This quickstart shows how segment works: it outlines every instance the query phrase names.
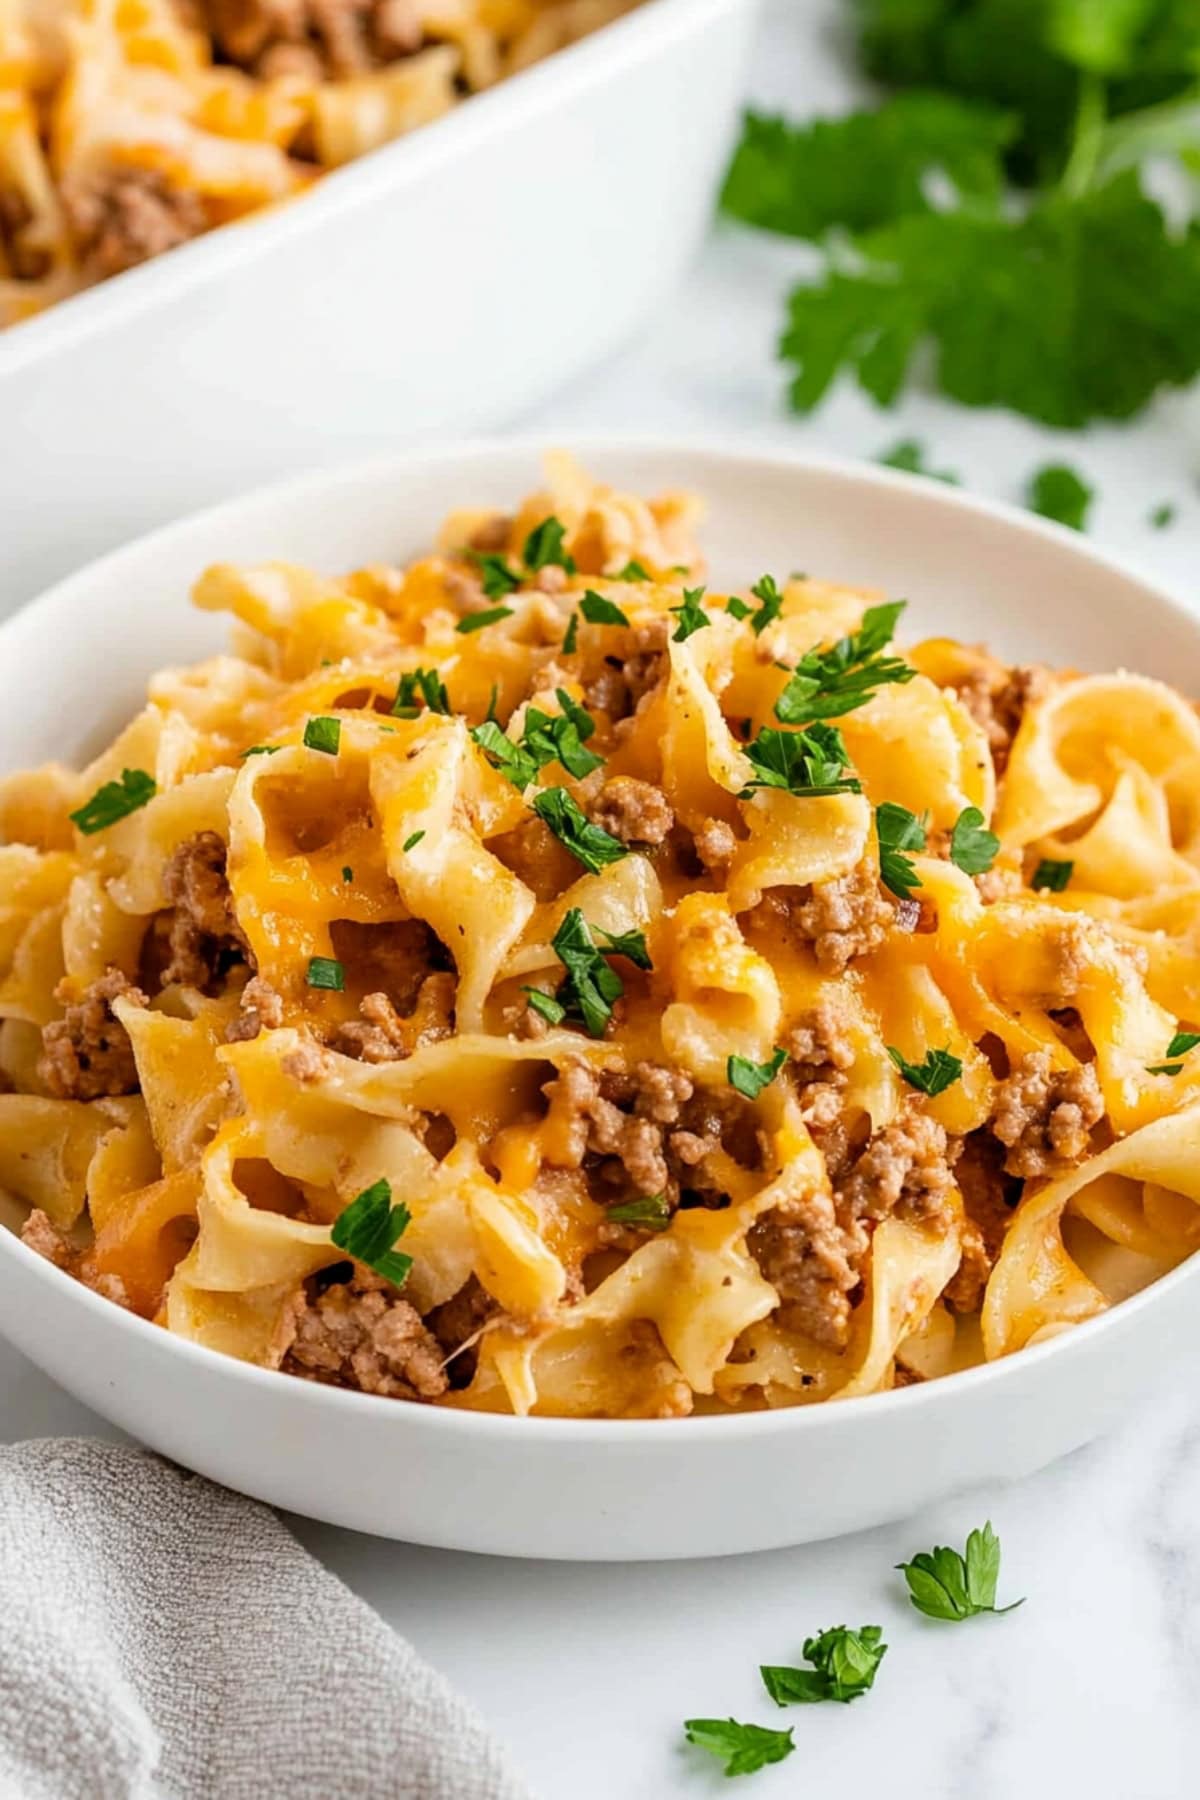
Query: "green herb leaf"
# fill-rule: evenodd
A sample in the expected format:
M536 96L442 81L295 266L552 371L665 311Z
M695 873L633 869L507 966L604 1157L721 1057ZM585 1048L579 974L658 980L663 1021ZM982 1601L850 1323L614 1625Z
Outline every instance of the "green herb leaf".
M751 1101L757 1100L763 1090L773 1082L787 1060L787 1051L778 1047L766 1063L757 1063L738 1055L731 1054L727 1060L726 1073L728 1084Z
M855 1631L844 1626L831 1628L807 1640L803 1647L803 1657L815 1666L810 1670L777 1666L762 1666L759 1671L770 1696L779 1705L832 1701L848 1703L871 1689L888 1646L882 1642L882 1628L869 1624Z
M639 1227L656 1232L669 1228L671 1214L665 1193L652 1196L641 1196L629 1201L609 1206L606 1211L606 1217L610 1221Z
M930 1049L920 1064L915 1065L907 1061L897 1049L891 1046L886 1046L889 1057L907 1083L929 1097L936 1097L961 1078L963 1065L960 1059L944 1049Z
M536 758L524 745L513 742L495 720L485 720L481 725L471 728L470 734L474 742L487 753L499 770L512 785L522 792L536 780L540 765Z
M1081 532L1086 530L1088 512L1095 497L1094 490L1070 466L1050 464L1039 469L1030 479L1027 492L1027 506L1037 514Z
M394 717L417 718L422 705L431 712L448 716L452 712L447 690L436 670L419 668L400 675L396 696L390 710Z
M1175 1059L1186 1055L1200 1043L1200 1033L1176 1032L1167 1047L1166 1053L1167 1059ZM1160 1064L1147 1066L1147 1072L1174 1076L1181 1072L1183 1066L1182 1062L1171 1060Z
M314 956L309 961L306 978L307 985L313 988L340 992L344 990L344 971L342 963L336 959Z
M402 850L405 852L411 851L417 844L423 840L426 835L425 830L419 830L414 832L403 841Z
M341 725L338 719L326 716L310 717L307 723L303 736L303 742L306 747L327 754L336 756L339 750Z
M743 797L760 788L779 788L808 797L824 797L836 794L861 792L861 782L849 771L848 756L841 734L836 727L818 723L803 731L783 731L764 726L746 748L746 754L755 769L755 775L743 791Z
M600 927L595 927L605 941L605 954L622 955L640 969L650 972L653 966L648 950L644 933L638 930L631 930L621 933L611 933Z
M750 590L752 594L761 603L751 619L751 627L756 636L761 635L762 631L780 615L783 601L783 595L772 576L764 575Z
M991 868L1000 847L999 837L984 827L984 814L977 807L967 807L960 814L953 827L950 846L950 860L965 873L973 876L986 872Z
M557 689L556 696L563 711L559 716L548 715L533 706L526 707L522 737L518 743L511 740L494 720L486 720L471 732L472 739L491 756L500 770L514 786L523 791L533 782L541 769L557 759L574 778L581 779L603 763L603 758L585 748L584 740L595 734L595 720L563 689Z
M523 986L520 990L526 995L529 1007L553 1025L559 1025L566 1017L566 1008L554 997L535 987Z
M590 589L584 593L579 603L579 610L589 623L628 626L629 620L626 614L612 601Z
M390 1183L385 1179L381 1179L360 1193L340 1214L331 1228L331 1240L336 1246L398 1287L402 1286L411 1271L413 1258L395 1250L394 1246L409 1224L411 1215L403 1202L392 1207Z
M529 533L524 546L523 559L529 571L535 573L545 567L555 565L562 567L569 574L574 574L576 570L575 560L564 550L565 528L557 518L552 515L544 520Z
M495 601L501 601L520 588L522 578L519 573L514 572L505 556L492 552L480 552L472 550L467 552L468 557L478 566L481 576L481 586L486 597Z
M724 1774L730 1776L753 1773L770 1764L781 1762L794 1751L793 1730L778 1731L729 1719L693 1719L683 1722L687 1741L709 1752L725 1763Z
M1000 1545L989 1520L982 1530L972 1530L967 1540L965 1557L950 1548L940 1547L915 1555L910 1562L896 1565L905 1575L912 1605L920 1612L932 1618L956 1622L984 1612L1005 1613L1024 1603L1020 1600L1002 1608L996 1608L995 1600L1001 1557Z
M922 884L912 862L904 851L925 851L927 839L928 816L919 819L911 811L895 803L884 802L876 810L876 823L880 854L880 875L885 886L897 897L906 899Z
M1038 864L1034 872L1031 884L1034 890L1061 892L1065 890L1072 876L1074 867L1073 861L1058 861L1043 858Z
M275 754L283 746L275 745L267 745L259 744L247 748L240 753L240 758L244 759L253 756Z
M907 439L899 442L889 451L877 457L878 464L903 472L924 476L949 485L961 485L960 478L953 472L936 470L927 462L925 449L918 439Z
M80 808L69 815L72 821L84 835L92 835L111 826L146 805L157 793L155 780L145 770L123 769L120 780L104 783Z
M614 575L609 576L608 579L626 582L647 582L654 580L652 576L637 559L630 559L622 569Z
M569 852L591 873L598 873L601 868L619 860L628 854L627 847L602 828L591 823L570 794L560 786L542 789L532 800L532 808Z
M702 586L694 589L683 588L682 604L668 610L678 618L678 624L673 636L673 641L682 642L695 632L710 624L710 619L702 603L706 589Z
M472 634L512 616L513 609L504 605L498 605L492 608L469 614L459 620L455 627L456 632L463 635Z
M342 867L342 879L348 883L353 883L353 870L351 866L347 865Z
M1154 529L1161 530L1167 528L1174 523L1177 516L1177 508L1172 502L1164 502L1154 508L1149 516L1149 522Z
M566 977L556 998L564 1008L564 1016L580 1021L592 1038L602 1037L612 1014L613 1003L625 992L619 974L609 966L604 954L596 945L580 908L572 908L567 912L552 941L552 947L566 971Z
M562 643L562 653L569 655L576 651L578 633L579 617L577 612L572 612Z
M867 608L858 631L841 638L831 648L810 650L801 659L775 705L775 715L784 724L799 724L843 715L867 703L880 685L907 684L917 673L899 657L885 657L881 653L890 640L906 603L902 601Z

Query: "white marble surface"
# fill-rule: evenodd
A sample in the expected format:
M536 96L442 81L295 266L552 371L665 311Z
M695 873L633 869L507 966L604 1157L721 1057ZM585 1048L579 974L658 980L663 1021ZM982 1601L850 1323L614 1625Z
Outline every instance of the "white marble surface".
M1026 1483L957 1499L894 1528L807 1549L705 1564L568 1567L476 1559L386 1544L297 1520L299 1535L467 1693L505 1739L543 1800L665 1800L727 1791L714 1763L681 1745L680 1720L691 1714L727 1714L780 1723L758 1685L757 1662L794 1660L805 1635L832 1623L880 1622L891 1647L872 1695L854 1707L795 1710L797 1755L753 1779L762 1796L871 1791L932 1800L1031 1800L1083 1791L1100 1800L1171 1800L1195 1792L1200 1740L1200 1411L1167 1350L1159 1390L1123 1432ZM784 283L805 252L721 229L673 307L635 344L526 425L627 427L647 431L746 434L869 457L904 435L918 435L978 490L1011 500L1038 462L1065 455L1085 468L1103 493L1094 520L1095 536L1190 598L1200 505L1196 481L1200 402L1171 399L1136 427L1071 437L918 398L883 416L854 392L839 393L813 421L787 417L771 349ZM925 1622L908 1608L894 1562L937 1540L956 1542L989 1515L1004 1539L1004 1595L1029 1597L1018 1613L954 1627ZM769 12L754 83L759 98L840 108L850 91L827 34L833 0L777 0ZM7 1438L107 1429L0 1343L0 1435ZM1181 508L1173 529L1153 532L1146 516L1164 498Z

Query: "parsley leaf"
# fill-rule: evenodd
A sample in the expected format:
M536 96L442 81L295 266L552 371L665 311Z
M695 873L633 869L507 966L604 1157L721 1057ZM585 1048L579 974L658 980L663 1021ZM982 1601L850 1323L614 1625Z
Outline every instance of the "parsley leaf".
M337 959L314 956L310 960L307 968L306 979L307 985L313 988L339 992L344 990L344 967Z
M411 851L426 835L425 830L419 830L414 832L403 841L402 850L405 852Z
M331 1229L331 1241L358 1261L365 1264L397 1287L402 1286L411 1270L413 1258L395 1250L394 1246L409 1224L411 1216L403 1202L392 1207L390 1183L385 1179L381 1179L360 1193L340 1214Z
M561 1017L581 1021L591 1037L601 1038L612 1015L613 1003L622 996L624 989L620 976L610 967L603 952L596 945L580 908L570 908L552 939L552 947L566 971L566 978L558 991L557 1002L563 1009Z
M891 450L878 456L877 461L883 466L937 480L948 485L961 485L960 478L952 472L935 470L927 461L925 449L918 439L906 439L895 444Z
M621 570L607 578L624 582L649 582L654 578L637 559L630 559Z
M495 601L501 601L521 587L521 575L513 570L505 556L492 552L480 552L472 550L466 554L478 565L481 576L481 586L486 597Z
M556 696L562 709L561 715L551 716L531 706L526 708L522 738L516 743L505 734L495 720L486 720L471 731L472 738L493 760L512 785L522 791L532 783L541 769L557 759L571 775L580 779L602 764L603 758L586 749L583 740L594 735L595 721L564 689L557 689Z
M147 804L156 794L156 782L147 772L139 769L124 769L119 780L105 783L77 810L68 815L83 835L92 835L111 826Z
M859 630L840 639L829 649L812 649L801 658L775 705L775 716L783 723L796 724L843 715L869 702L878 686L896 683L907 684L917 673L900 658L882 656L906 603L902 601L867 608Z
M915 1065L907 1061L895 1047L887 1045L887 1054L908 1084L929 1097L936 1097L961 1078L963 1066L960 1059L944 1049L932 1049L927 1052L922 1062Z
M682 604L668 610L680 620L673 635L673 641L682 642L695 632L711 623L702 603L706 589L702 586L694 589L684 588Z
M879 842L881 879L890 892L902 899L909 898L913 890L922 885L911 860L904 852L926 850L928 815L918 818L909 810L895 803L884 802L876 810L876 825Z
M455 627L457 633L463 635L472 634L512 616L513 609L503 604L495 607L468 614L459 620Z
M335 718L323 716L308 718L303 736L303 742L306 747L334 756L339 753L341 722Z
M731 1054L727 1059L726 1074L729 1085L750 1100L757 1100L763 1090L773 1082L787 1060L787 1051L777 1047L771 1058L766 1063L757 1063L738 1055Z
M591 823L570 794L562 787L550 787L539 792L532 801L532 808L564 846L585 868L594 873L628 854L627 847L601 827Z
M1183 1066L1182 1062L1171 1060L1185 1055L1200 1044L1200 1033L1177 1032L1172 1038L1166 1049L1167 1061L1161 1064L1147 1066L1147 1072L1158 1074L1176 1075L1181 1072Z
M726 1777L752 1773L770 1764L781 1762L794 1751L793 1728L778 1732L750 1723L742 1723L732 1719L696 1719L685 1720L684 1727L687 1740L724 1761Z
M950 845L950 859L956 866L969 875L978 875L990 869L1000 848L999 836L984 828L984 814L977 807L967 807L960 814L953 827Z
M751 594L761 603L751 616L751 627L756 636L761 635L762 631L780 615L783 601L783 596L774 578L767 574L751 587ZM736 603L732 598L727 605L737 618L747 616L750 610L739 599Z
M390 710L393 717L410 718L418 717L422 704L430 712L446 715L452 713L448 693L436 670L419 668L400 675L396 695Z
M882 1641L882 1627L869 1625L855 1631L844 1626L833 1627L805 1641L802 1654L814 1666L810 1669L762 1665L760 1673L768 1692L777 1705L831 1701L849 1703L871 1689L887 1647Z
M528 749L510 739L495 720L485 720L481 725L471 728L470 734L474 742L485 751L502 774L518 791L523 791L535 781L541 765Z
M556 565L562 567L567 574L575 574L577 564L564 547L565 526L552 514L544 520L529 533L523 549L523 559L528 570L534 574L546 566Z
M756 774L742 791L742 797L762 788L778 788L809 797L823 797L844 793L861 793L861 783L849 770L847 752L840 731L834 726L816 723L803 731L784 731L764 726L744 750Z
M1042 467L1031 477L1027 488L1026 503L1030 509L1041 516L1080 532L1086 531L1088 513L1095 497L1094 491L1075 470L1065 465L1048 464Z
M579 617L577 612L572 612L562 643L562 654L570 655L575 653L577 645Z
M608 1220L657 1232L667 1229L670 1223L670 1209L664 1192L651 1196L642 1196L607 1208L606 1215Z
M950 1548L937 1546L930 1552L917 1553L910 1561L896 1566L904 1573L913 1607L928 1617L956 1622L984 1612L1005 1613L1024 1603L1020 1600L1002 1608L996 1608L995 1598L1001 1558L1000 1545L989 1520L981 1530L973 1530L967 1538L965 1557Z
M1073 861L1057 861L1043 858L1038 864L1034 872L1031 883L1032 889L1056 892L1061 892L1065 890L1071 878L1074 867Z
M239 753L241 759L259 755L268 755L277 753L283 746L258 744L249 747Z
M524 986L521 990L527 997L528 1006L554 1026L560 1023L566 1018L566 1008L553 996L536 987Z
M1154 529L1159 530L1165 529L1173 524L1177 516L1177 508L1172 502L1163 502L1154 508L1149 516L1149 522Z
M605 940L605 954L622 955L640 969L650 971L653 967L643 931L631 930L621 933L611 933L601 927L594 927Z
M579 610L589 623L628 626L629 620L625 613L612 601L590 589L584 593L579 603Z

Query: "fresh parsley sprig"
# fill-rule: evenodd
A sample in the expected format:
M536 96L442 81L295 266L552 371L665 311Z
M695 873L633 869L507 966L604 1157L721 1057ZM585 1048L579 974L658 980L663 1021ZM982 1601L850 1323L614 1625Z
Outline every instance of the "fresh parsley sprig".
M478 551L470 547L462 553L479 569L482 589L486 597L500 603L520 589L526 579L548 566L561 566L567 574L576 574L576 563L565 548L565 526L553 515L549 515L527 535L522 552L523 568L514 568L510 559L501 553ZM462 622L457 630L472 630L480 627Z
M882 1627L867 1624L856 1631L844 1626L833 1627L804 1641L802 1656L814 1666L809 1669L771 1665L760 1666L760 1674L769 1694L778 1706L829 1701L848 1703L869 1691L888 1647L882 1641Z
M986 829L983 812L975 807L966 807L959 815L952 830L950 846L950 860L965 873L973 876L989 871L1001 846L997 835Z
M931 1098L940 1094L961 1078L963 1067L962 1060L943 1048L929 1050L920 1064L914 1064L906 1060L898 1049L890 1045L885 1047L889 1057L905 1081L915 1089Z
M1200 1034L1189 1032L1176 1032L1167 1047L1166 1054L1167 1061L1154 1065L1147 1065L1147 1072L1175 1076L1182 1071L1183 1063L1177 1059L1186 1055L1200 1043Z
M523 791L534 781L541 769L557 759L572 776L581 779L602 764L604 759L585 747L585 740L595 733L595 722L591 715L562 688L555 693L563 712L551 716L532 706L526 708L521 738L513 741L501 728L496 720L488 719L471 731L471 736L513 786Z
M730 1086L750 1100L756 1100L768 1085L773 1082L787 1061L787 1051L777 1047L769 1061L758 1063L734 1053L727 1058L726 1074Z
M682 604L668 609L678 620L677 628L673 634L673 641L683 642L697 631L709 625L711 621L702 603L706 588L701 586L693 589L683 588Z
M411 1271L413 1260L409 1255L396 1251L394 1247L410 1222L411 1216L403 1202L392 1206L392 1189L387 1179L380 1179L362 1192L344 1209L332 1226L331 1239L336 1246L398 1287L402 1286Z
M1074 861L1057 861L1050 859L1042 859L1037 865L1030 884L1034 890L1040 891L1063 892L1069 884L1074 868Z
M883 655L906 603L902 601L867 608L858 631L842 637L831 648L810 650L801 659L775 704L775 716L784 724L799 724L841 716L866 704L881 685L910 682L918 672L900 658Z
M862 793L862 784L849 768L848 752L837 727L816 723L803 731L782 731L772 727L763 727L752 741L745 746L745 753L756 772L741 793L744 797L759 789L782 789L804 797L823 797L846 793Z
M883 802L876 810L876 824L880 855L880 876L885 886L898 898L907 899L922 883L907 852L924 852L927 840L928 814L919 818L908 809L894 802Z
M973 1530L966 1539L965 1556L949 1548L936 1545L932 1551L918 1553L910 1561L896 1566L905 1576L912 1605L920 1612L935 1619L957 1622L984 1612L1004 1614L1023 1604L1022 1599L1000 1608L995 1603L1001 1556L1000 1543L989 1520L981 1530Z
M532 798L532 808L564 846L589 872L594 873L628 854L627 846L602 828L589 821L573 797L562 787L550 787L543 789Z
M624 983L606 958L616 950L607 952L597 945L580 908L570 908L552 939L552 947L567 974L555 997L554 1004L559 1010L557 1019L533 999L534 990L525 990L537 1010L554 1023L569 1019L582 1023L591 1037L602 1038L612 1016L613 1004L624 994Z
M143 769L124 769L119 780L106 782L78 809L68 816L84 835L92 835L114 824L146 805L157 793L155 779Z
M757 636L780 615L784 597L772 575L765 575L749 590L759 602L758 609L753 609L737 596L731 596L727 602L727 611L738 620L750 619L751 629Z
M432 713L450 716L452 710L447 690L436 669L420 667L400 674L396 695L390 710L393 717L413 719L419 716L422 707Z
M579 604L579 611L587 622L595 624L609 624L628 627L630 621L622 609L606 597L588 588L581 598Z
M752 1773L770 1764L781 1762L794 1751L793 1728L778 1731L733 1719L697 1719L684 1721L685 1734L689 1742L709 1752L724 1762L724 1774L729 1777Z

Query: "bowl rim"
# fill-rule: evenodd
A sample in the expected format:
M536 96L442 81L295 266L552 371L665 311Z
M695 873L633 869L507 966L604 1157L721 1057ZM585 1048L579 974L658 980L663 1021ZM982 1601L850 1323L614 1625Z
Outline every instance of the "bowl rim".
M107 328L134 319L157 304L169 304L193 288L210 285L235 269L298 237L317 231L328 217L364 207L380 197L432 176L528 114L536 118L599 82L618 80L622 67L670 48L678 39L701 34L711 18L742 8L751 14L760 0L643 0L635 9L468 99L440 117L324 174L307 190L251 212L155 258L67 296L31 316L0 329L0 382L41 358L68 351Z
M853 1421L954 1404L954 1397L995 1385L1049 1361L1071 1357L1071 1345L1094 1346L1105 1336L1118 1336L1188 1281L1200 1281L1200 1252L1195 1253L1136 1293L1099 1315L1024 1350L926 1382L856 1398L843 1406L831 1401L744 1413L704 1414L683 1420L522 1417L452 1406L424 1406L298 1379L180 1337L96 1294L22 1243L16 1232L0 1224L0 1262L12 1256L15 1269L89 1309L116 1332L152 1333L158 1350L223 1380L246 1383L321 1412L330 1407L453 1435L508 1436L661 1446L695 1434L716 1438L853 1429ZM186 538L193 531L284 504L294 504L387 477L399 485L410 471L467 459L539 457L549 446L562 447L586 460L589 456L656 455L669 466L697 458L831 478L850 486L912 495L937 511L958 512L1054 545L1099 574L1114 575L1200 634L1200 618L1174 594L1150 580L1128 559L1098 548L1075 531L1009 505L923 476L744 435L727 441L699 435L677 440L669 434L576 431L568 427L438 442L289 477L184 515L87 563L0 621L0 651L34 620L79 605L95 580Z

